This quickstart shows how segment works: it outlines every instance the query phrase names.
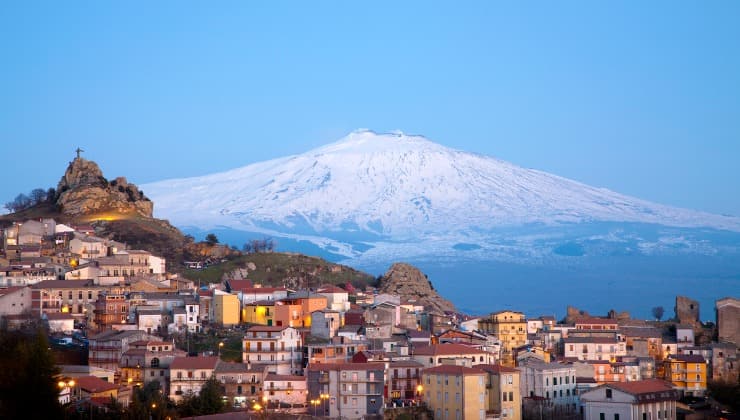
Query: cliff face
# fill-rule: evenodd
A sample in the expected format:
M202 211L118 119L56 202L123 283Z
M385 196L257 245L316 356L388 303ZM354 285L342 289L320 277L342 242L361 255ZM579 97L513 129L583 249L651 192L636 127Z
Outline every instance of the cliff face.
M412 302L417 304L424 305L425 309L435 312L456 311L453 304L439 295L433 288L431 283L421 271L412 265L404 263L394 263L381 279L379 287L380 293L389 293L399 295L402 302Z
M129 214L133 213L147 217L152 217L153 211L153 203L133 184L129 184L123 176L109 182L95 162L76 157L69 165L64 175L58 183L56 203L64 214L71 216L80 216L111 212Z

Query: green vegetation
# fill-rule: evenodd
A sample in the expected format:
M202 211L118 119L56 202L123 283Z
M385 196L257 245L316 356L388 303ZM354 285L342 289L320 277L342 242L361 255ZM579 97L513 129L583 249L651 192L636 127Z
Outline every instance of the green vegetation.
M711 381L707 383L710 396L722 404L729 405L734 410L740 410L740 383L730 383L718 381Z
M256 271L249 270L248 278L254 283L258 283L268 286L282 286L286 284L290 287L314 287L324 284L344 285L349 282L355 287L363 288L368 285L376 285L376 280L372 275L344 266L334 264L320 258L290 253L265 252L239 256L228 261L199 270L184 269L183 274L186 278L203 283L219 283L225 275L237 269L246 267L251 261L256 267Z
M56 418L61 417L62 411L58 402L59 390L57 384L57 376L59 372L54 363L45 332L40 328L30 333L26 332L10 331L3 326L0 330L0 393L0 418L29 418L33 419Z
M193 416L215 414L224 411L223 396L221 385L215 378L210 378L201 388L199 395L185 395L181 403L177 405L178 414L182 417L188 417Z

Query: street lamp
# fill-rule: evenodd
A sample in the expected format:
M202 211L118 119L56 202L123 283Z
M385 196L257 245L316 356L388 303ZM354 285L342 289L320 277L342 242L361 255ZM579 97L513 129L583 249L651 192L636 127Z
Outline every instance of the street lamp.
M320 403L322 403L322 409L324 409L325 400L328 400L330 397L331 396L327 393L321 393L320 396Z
M418 405L422 404L421 403L423 390L423 386L420 384L418 384L416 388L418 399Z
M314 399L313 401L312 399L310 403L314 406L314 416L317 416L317 408L320 403L320 399Z
M218 345L218 355L220 359L221 349L223 348L224 344L223 342L219 342Z
M60 395L67 393L69 394L69 403L72 399L72 389L75 385L75 381L71 379L68 381L60 380L57 385L60 389Z

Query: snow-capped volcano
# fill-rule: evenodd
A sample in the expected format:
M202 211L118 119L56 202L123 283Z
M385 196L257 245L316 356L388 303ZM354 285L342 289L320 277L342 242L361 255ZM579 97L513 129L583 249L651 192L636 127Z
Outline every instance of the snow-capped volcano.
M422 137L399 133L381 134L361 129L336 142L301 154L254 164L225 172L201 177L169 180L143 186L154 201L156 214L179 226L191 226L209 229L218 226L254 231L268 230L277 232L332 236L332 232L346 231L399 240L537 223L546 224L593 222L633 222L685 227L707 227L740 231L740 219L659 205L535 170L523 168L491 157L450 149Z
M301 154L259 163L208 176L163 181L142 186L154 203L155 216L164 218L197 237L216 232L221 241L237 246L267 235L276 240L280 251L297 251L321 256L371 272L383 273L392 262L409 261L429 275L443 295L453 300L457 306L481 314L516 302L519 308L537 315L554 311L554 306L580 300L600 303L600 297L611 296L605 304L636 311L654 306L656 297L702 293L698 298L709 308L713 298L737 293L740 268L740 219L664 206L481 155L450 149L420 136L355 131L339 141ZM533 296L529 286L540 292Z

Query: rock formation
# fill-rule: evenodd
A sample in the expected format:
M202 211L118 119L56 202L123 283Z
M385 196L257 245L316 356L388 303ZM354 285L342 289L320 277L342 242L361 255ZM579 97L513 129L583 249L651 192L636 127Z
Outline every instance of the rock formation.
M415 267L405 263L394 263L381 279L379 287L380 293L387 293L399 295L401 298L401 302L407 302L422 305L428 310L434 312L456 311L453 304L439 295L433 288L431 283L424 274Z
M92 215L109 212L125 214L136 214L147 217L152 217L153 209L153 203L133 184L128 183L125 177L120 177L108 182L95 162L84 159L78 156L69 165L64 175L58 183L56 203L63 214L71 216L79 216Z

